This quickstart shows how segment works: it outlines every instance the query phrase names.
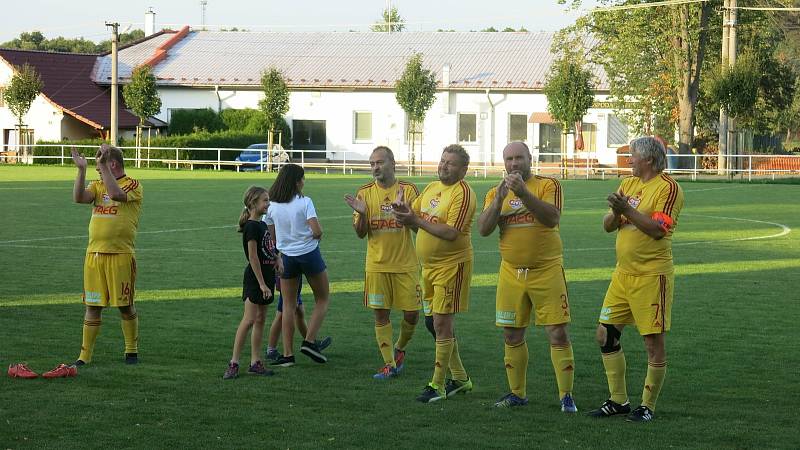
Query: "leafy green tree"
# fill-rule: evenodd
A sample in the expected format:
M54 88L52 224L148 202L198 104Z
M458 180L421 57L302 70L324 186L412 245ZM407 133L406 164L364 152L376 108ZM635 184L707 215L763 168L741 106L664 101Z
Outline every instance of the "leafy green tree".
M752 120L754 113L754 109L758 96L760 77L758 62L752 53L740 55L733 66L723 68L711 79L710 90L711 99L719 104L725 110L727 114L745 124Z
M266 117L266 125L269 131L267 141L271 149L274 142L274 136L277 132L282 130L281 124L283 120L283 116L288 112L289 108L290 93L281 71L274 67L262 72L261 84L264 94L264 98L259 101L259 105ZM279 139L283 140L284 136Z
M24 117L30 109L33 102L42 90L43 84L39 75L34 68L26 63L20 67L17 67L15 72L6 88L3 92L3 98L8 108L17 120L20 139L20 144L32 144L24 141L25 137L23 130L24 123L23 121ZM23 147L24 160L27 160L28 151L27 147Z
M416 161L416 137L421 135L425 116L435 101L436 85L435 74L431 71L422 67L422 54L415 53L408 60L403 74L397 82L395 89L397 102L406 113L409 122L410 162L413 168Z
M133 70L130 83L124 85L122 94L126 105L139 119L136 136L137 158L137 167L140 166L140 148L142 145L142 132L144 123L147 118L159 113L161 109L162 103L156 88L156 80L151 71L150 66L142 65Z
M372 32L399 32L405 30L405 20L400 16L396 7L392 7L389 9L384 9L382 13L382 20L373 24L370 28Z
M483 32L498 32L498 30L492 26L488 27L481 30L479 31Z
M565 35L577 35L595 43L589 55L591 61L603 66L608 77L612 100L618 109L626 112L630 121L640 132L653 133L659 121L679 128L679 153L689 153L694 139L695 116L700 90L701 73L709 40L709 30L715 28L712 2L596 12L583 17L565 31ZM610 6L628 4L624 0L601 0L601 5ZM582 0L571 0L572 7L581 6Z
M575 129L575 124L581 120L592 105L594 100L593 83L593 76L591 72L583 68L579 57L574 54L566 53L550 67L551 73L547 80L543 90L547 98L548 104L548 111L554 119L560 122L565 133L572 128L577 134L580 130ZM562 175L566 176L566 169ZM562 145L562 151L566 150Z

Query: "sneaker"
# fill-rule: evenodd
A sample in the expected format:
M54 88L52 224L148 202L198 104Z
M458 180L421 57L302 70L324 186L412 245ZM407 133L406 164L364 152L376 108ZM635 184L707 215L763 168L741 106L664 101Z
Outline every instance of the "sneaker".
M473 389L473 384L470 378L464 381L451 379L446 381L445 389L447 398L459 393L465 394L471 392Z
M591 411L587 413L588 416L600 418L623 414L629 414L631 411L630 403L627 401L623 404L617 403L610 399L608 399L602 404L600 408Z
M571 394L566 394L561 400L561 411L567 413L577 413L577 407Z
M642 405L633 410L627 417L626 420L630 422L647 422L651 421L654 417L654 412L646 406Z
M85 361L78 359L72 364L70 364L74 367L79 367L83 366L87 364Z
M374 379L386 379L393 378L397 376L399 371L394 367L391 366L391 364L386 364L375 374L373 376Z
M74 366L61 363L55 368L43 374L43 377L49 379L56 378L60 378L75 377L77 374L77 368Z
M330 346L332 342L332 337L328 336L320 340L316 340L315 342L317 346L319 351L323 351L324 350Z
M314 361L318 363L323 363L327 362L327 357L321 353L319 348L316 343L309 342L307 341L303 341L299 350L304 354L309 357Z
M138 359L138 353L125 353L125 363L131 365L133 365L138 364L139 360Z
M266 359L271 362L273 362L277 360L282 356L278 350L276 349L268 349L265 354L265 359Z
M288 357L283 355L280 355L280 357L270 364L274 366L286 367L290 367L294 365L295 365L295 360L294 355Z
M528 398L522 398L512 393L509 393L503 397L494 404L495 407L508 408L516 407L520 406L524 406L528 404Z
M395 347L394 354L395 364L397 372L400 372L404 367L404 361L406 352L404 350L400 350L396 348Z
M14 378L33 379L38 377L39 375L31 370L25 363L20 363L9 365L8 372L7 372L9 377Z
M448 398L446 392L439 389L434 388L431 384L427 384L419 396L416 397L416 400L423 403L429 403Z
M230 362L232 363L229 363L228 367L223 376L223 379L227 380L228 379L233 379L238 377L239 365L240 364L236 363Z
M255 363L250 365L247 373L251 374L266 376L271 376L275 374L273 370L266 368L260 360Z

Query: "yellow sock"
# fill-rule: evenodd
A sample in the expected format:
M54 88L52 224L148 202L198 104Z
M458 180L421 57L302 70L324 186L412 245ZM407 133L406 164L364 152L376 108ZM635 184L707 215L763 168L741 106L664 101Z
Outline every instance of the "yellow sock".
M450 359L449 364L449 368L451 375L455 380L464 381L468 379L468 376L460 357L457 339L453 338L453 350Z
M434 373L431 383L435 389L443 389L444 385L445 377L447 370L450 365L451 356L453 352L455 339L451 339L437 340L435 347L435 358Z
M574 373L574 358L571 343L564 346L557 346L551 345L550 349L551 359L557 382L559 393L559 398L563 398L567 394L571 394L573 389Z
M612 401L622 404L628 401L625 375L626 369L626 362L623 350L619 350L611 353L604 353L602 356Z
M94 320L84 320L81 351L78 359L87 363L91 361L96 340L100 330L101 324L101 319Z
M390 322L384 325L375 325L375 334L378 347L385 364L389 364L393 367L395 367L394 354L394 350L392 344L393 330Z
M666 370L666 361L659 363L649 362L645 383L642 395L642 404L650 409L650 410L655 411L655 405L664 381Z
M416 324L411 324L402 319L401 326L401 331L395 346L399 350L404 351L409 342L412 338L416 328Z
M508 381L511 392L521 398L526 398L526 376L529 357L527 342L523 342L513 346L505 343L504 350L504 363Z
M122 317L121 324L125 345L125 353L138 353L138 316L135 312L132 316L127 317Z

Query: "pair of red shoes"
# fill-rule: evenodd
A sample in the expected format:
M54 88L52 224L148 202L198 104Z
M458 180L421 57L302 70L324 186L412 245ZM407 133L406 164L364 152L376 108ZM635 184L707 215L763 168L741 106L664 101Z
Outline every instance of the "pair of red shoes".
M42 375L45 379L75 377L77 374L77 368L72 365L67 365L62 363L55 368L47 372ZM35 379L40 375L33 371L25 364L21 363L10 365L8 369L8 376L12 378Z

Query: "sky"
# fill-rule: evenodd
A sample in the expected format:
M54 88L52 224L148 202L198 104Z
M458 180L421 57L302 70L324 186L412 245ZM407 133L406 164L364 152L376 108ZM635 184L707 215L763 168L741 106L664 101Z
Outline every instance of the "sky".
M29 0L0 16L0 43L19 37L20 32L38 30L48 38L63 36L69 38L82 37L97 42L110 38L110 31L103 24L108 21L121 23L120 30L143 29L145 12L151 7L156 13L156 29L167 28L177 29L186 24L197 28L202 24L200 0L131 0L124 2L104 0ZM368 31L370 24L377 21L388 0L294 0L290 1L260 0L207 0L205 25L210 29L238 27L254 31ZM500 30L507 26L518 28L522 26L531 31L556 31L574 22L580 13L568 12L554 0L392 0L410 31L434 31L439 28L460 31L478 30L492 26ZM598 3L593 0L586 0L584 8L588 9Z

